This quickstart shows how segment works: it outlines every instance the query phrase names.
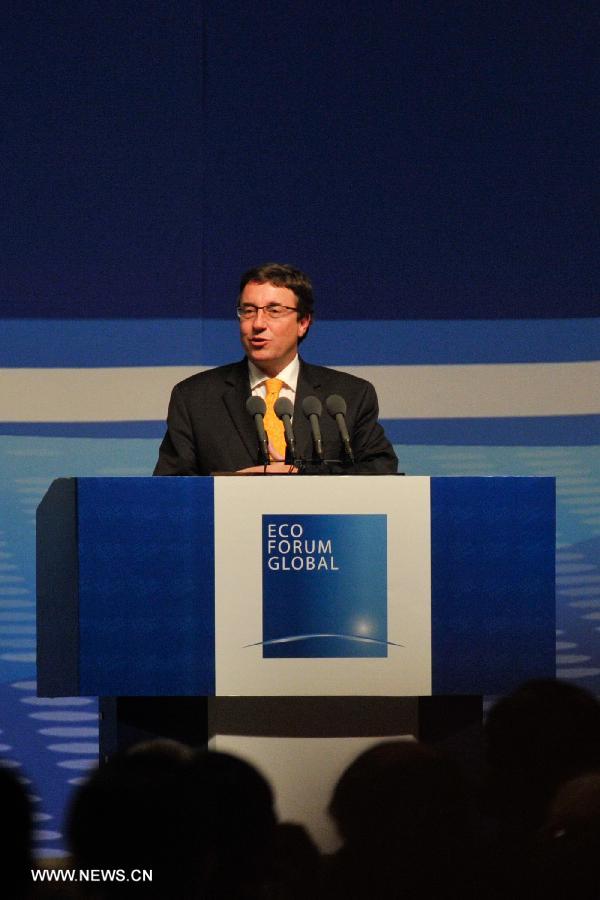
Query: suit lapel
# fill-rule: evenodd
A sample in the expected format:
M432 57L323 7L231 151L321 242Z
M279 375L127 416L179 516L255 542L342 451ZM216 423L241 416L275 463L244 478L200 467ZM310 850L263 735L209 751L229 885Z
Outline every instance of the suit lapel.
M311 431L309 422L302 410L302 402L308 396L317 394L321 381L318 370L300 360L300 368L297 385L294 409L293 425L298 453L301 459L309 460L313 458L313 448Z
M247 412L245 407L246 401L250 394L250 389L247 362L244 360L232 367L226 378L226 387L223 397L224 403L235 426L252 460L256 461L258 457L258 442L255 427L252 418Z

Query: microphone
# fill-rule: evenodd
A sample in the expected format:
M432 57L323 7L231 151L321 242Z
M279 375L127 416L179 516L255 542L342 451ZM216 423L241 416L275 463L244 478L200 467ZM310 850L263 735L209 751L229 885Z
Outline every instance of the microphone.
M279 397L274 404L274 411L278 418L283 422L286 442L290 452L292 460L296 461L296 451L295 438L291 420L293 413L293 403L287 398L283 397Z
M253 417L257 434L260 452L264 466L268 465L269 461L268 443L267 436L265 431L263 418L266 411L266 403L261 397L252 395L246 400L246 411Z
M329 413L336 421L341 438L347 455L352 463L354 463L354 456L351 445L345 418L347 408L345 400L340 395L331 395L326 400L326 406Z
M320 462L324 462L324 458L321 433L319 419L322 413L322 405L318 398L311 395L304 399L302 405L303 412L310 422L315 453Z

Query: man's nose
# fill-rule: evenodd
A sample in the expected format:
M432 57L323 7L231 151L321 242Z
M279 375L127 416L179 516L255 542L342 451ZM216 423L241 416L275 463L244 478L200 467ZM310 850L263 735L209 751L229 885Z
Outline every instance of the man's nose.
M253 328L256 330L261 330L265 328L267 323L267 317L265 313L263 308L259 307L253 320Z

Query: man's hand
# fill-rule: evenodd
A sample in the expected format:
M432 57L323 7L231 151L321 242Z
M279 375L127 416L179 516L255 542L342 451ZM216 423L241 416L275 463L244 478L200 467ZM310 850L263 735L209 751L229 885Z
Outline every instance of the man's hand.
M299 471L295 466L277 461L269 464L266 468L263 466L257 466L245 468L237 471L241 474L266 474L270 475L291 474L295 474Z

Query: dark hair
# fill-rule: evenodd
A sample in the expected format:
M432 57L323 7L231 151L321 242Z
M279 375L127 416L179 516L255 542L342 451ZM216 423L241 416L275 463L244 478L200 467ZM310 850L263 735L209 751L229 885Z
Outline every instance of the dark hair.
M69 814L67 826L68 841L77 866L84 868L99 867L136 866L153 870L153 885L145 884L142 893L149 898L179 896L180 880L189 877L182 851L187 822L181 812L187 797L186 769L188 764L184 752L178 753L174 745L148 744L135 752L117 754L95 771L75 795ZM131 884L132 895L121 882L104 884L101 896L105 900L122 895L124 899L137 894L137 884Z
M298 301L298 319L313 315L314 307L314 302L312 284L309 277L297 268L287 264L269 263L249 269L241 278L239 296L248 283L269 283L279 287L286 287L294 293Z
M186 858L199 862L200 883L194 896L213 898L251 898L263 895L261 888L268 873L272 856L276 825L276 818L272 791L266 779L250 763L227 753L203 750L198 752L188 765L185 808L187 815Z
M486 801L492 814L515 827L532 830L541 824L546 807L560 785L575 777L600 768L600 704L594 695L574 684L550 679L530 680L498 701L490 711L485 725L486 753L488 767Z
M344 841L355 846L358 842L365 846L373 841L383 843L385 834L405 844L410 840L421 840L427 835L426 845L436 836L448 843L452 835L457 836L457 829L466 822L468 803L467 790L459 771L455 764L432 748L414 741L392 740L382 742L361 753L341 775L333 792L329 810Z
M4 896L9 896L15 900L20 900L30 896L31 874L30 842L31 838L31 812L28 798L25 789L11 770L0 765L0 802L2 806L2 816L0 820L0 845L2 849L2 886Z

